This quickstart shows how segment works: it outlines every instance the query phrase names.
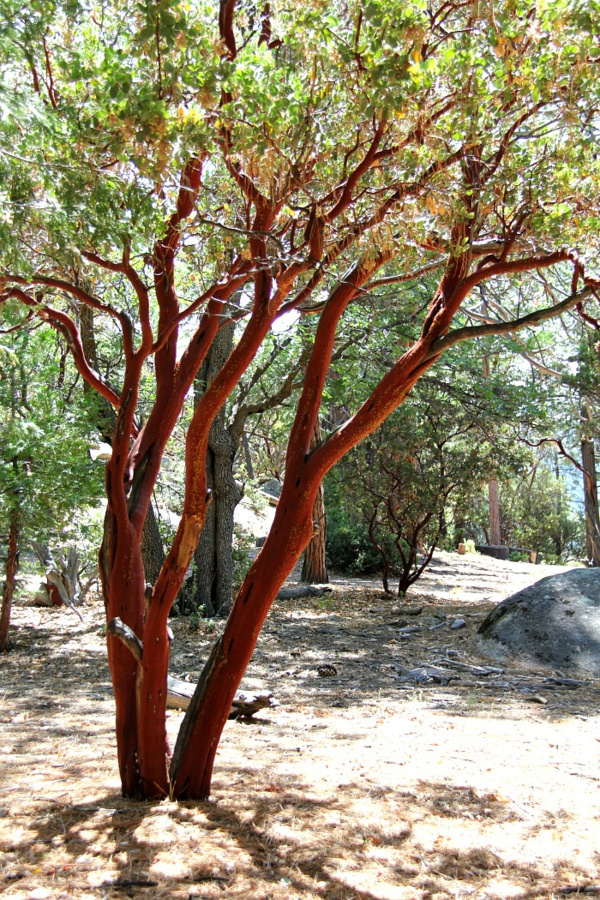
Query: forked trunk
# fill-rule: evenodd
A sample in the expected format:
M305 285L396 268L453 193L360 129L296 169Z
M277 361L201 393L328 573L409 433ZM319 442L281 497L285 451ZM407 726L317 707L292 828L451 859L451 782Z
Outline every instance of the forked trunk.
M293 487L284 485L271 531L259 555L250 569L237 596L223 634L214 647L205 667L178 736L171 767L172 790L176 797L199 799L209 797L215 753L236 691L254 650L264 621L279 589L293 568L310 538L312 531L312 510L319 482L298 488L291 477L285 480Z

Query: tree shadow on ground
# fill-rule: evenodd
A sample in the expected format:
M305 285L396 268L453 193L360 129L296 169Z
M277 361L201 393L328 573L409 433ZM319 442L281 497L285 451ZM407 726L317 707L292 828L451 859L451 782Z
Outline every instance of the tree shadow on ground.
M485 838L486 827L531 827L512 806L472 788L422 781L409 790L363 784L351 774L333 795L317 796L287 762L298 738L292 729L321 728L327 719L305 722L317 705L326 717L333 708L349 709L319 740L339 741L342 752L364 738L360 725L364 708L375 702L403 718L418 692L446 697L450 713L469 705L458 685L400 687L396 668L418 663L426 652L435 659L451 645L466 659L468 643L460 644L467 627L452 635L449 625L434 629L422 622L417 638L399 639L399 613L366 595L349 608L330 609L314 603L282 606L268 623L251 668L251 676L276 692L284 710L302 711L291 730L287 719L257 722L251 733L274 748L264 759L277 759L288 775L269 774L218 759L214 803L134 804L98 791L98 763L86 749L86 740L96 738L113 760L112 703L104 641L98 621L82 625L59 611L40 611L14 630L14 652L3 659L3 737L9 749L3 758L7 791L0 791L0 825L10 825L6 862L0 873L2 891L25 897L40 886L79 897L246 897L255 900L323 897L338 900L436 899L459 896L466 883L489 896L549 897L556 884L569 886L586 876L568 860L554 872L509 858ZM182 625L177 628L174 658L182 667L196 665L215 635L194 635ZM396 810L394 823L365 819L361 804L369 794L383 805L388 798ZM577 706L551 712L552 716L597 712L598 694L564 691L565 698L577 698ZM469 716L492 712L506 718L475 685L478 708L468 707ZM478 829L468 845L447 847L464 821ZM334 662L338 675L321 678L317 671L322 662ZM445 844L415 834L423 821ZM67 802L69 785L78 783L77 798L87 795L90 802ZM10 801L19 795L23 812L13 814ZM423 609L423 618L441 609L432 602ZM238 738L233 730L228 739L239 758ZM462 604L460 610L482 614L481 607ZM531 717L546 717L547 711L534 705ZM36 796L47 788L56 800Z
M421 782L413 792L392 791L398 817L394 825L358 822L346 817L343 795L317 800L309 796L309 784L258 786L254 794L217 790L217 802L133 803L112 794L96 797L93 805L54 803L39 807L26 836L5 849L16 856L4 869L1 885L8 895L18 887L24 897L51 881L56 896L149 897L247 897L256 900L320 897L333 900L379 900L393 896L418 900L454 898L465 891L494 899L510 895L525 900L549 896L586 879L568 860L551 871L535 864L521 863L490 848L488 838L483 835L472 845L432 840L426 845L414 835L414 825L428 816L438 828L440 838L448 834L448 822L470 816L498 823L510 821L497 797L477 794L471 788ZM221 771L219 780L225 787L235 780L250 781L257 774L249 768Z

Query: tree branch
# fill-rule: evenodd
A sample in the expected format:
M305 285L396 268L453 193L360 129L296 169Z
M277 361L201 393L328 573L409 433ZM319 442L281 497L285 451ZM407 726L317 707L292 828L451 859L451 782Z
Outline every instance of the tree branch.
M142 663L143 647L142 642L131 628L122 622L119 617L116 617L107 624L107 632L122 641L124 645L128 648L138 663Z
M0 303L10 298L14 297L33 310L34 314L44 320L65 337L67 344L75 363L77 370L89 385L117 408L120 406L120 396L105 384L87 362L78 328L69 316L60 311L39 303L20 288L13 287L0 294Z
M476 326L469 326L452 331L432 344L427 359L440 354L452 346L464 340L480 337L510 333L527 327L536 326L567 311L592 294L592 287L586 287L581 291L566 298L559 303L508 322L497 322Z
M289 371L285 379L277 391L254 403L246 403L241 405L234 414L231 429L234 436L239 439L244 428L247 418L251 415L265 412L278 406L285 400L290 397L294 388L294 383L297 376L305 367L312 351L310 345L306 345L298 358Z
M149 300L149 292L141 278L129 261L129 252L124 251L122 263L114 263L91 251L82 251L82 256L99 267L112 272L124 274L134 289L138 298L138 305L142 335L142 351L148 354L152 345L152 331L150 323ZM127 347L124 353L128 359ZM132 347L132 334L130 339Z
M114 318L120 323L123 336L125 353L132 353L132 340L133 330L131 322L127 315L119 311L109 304L104 303L80 287L69 282L57 278L41 276L35 276L29 279L18 276L7 275L5 279L7 283L14 283L25 287L34 284L48 287L63 291L73 296L84 304L109 315Z
M543 438L536 442L532 442L522 437L519 439L528 446L533 447L539 447L546 443L552 443L557 446L561 455L566 459L572 463L574 467L582 473L588 484L591 488L593 481L593 476L570 454L566 451L561 440L556 438Z

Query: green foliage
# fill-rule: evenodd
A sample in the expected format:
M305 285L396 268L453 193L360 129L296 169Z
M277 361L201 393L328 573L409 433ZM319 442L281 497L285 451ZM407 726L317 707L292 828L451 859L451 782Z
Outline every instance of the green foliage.
M90 425L90 406L72 383L74 375L69 366L63 370L53 333L42 331L29 332L24 329L0 338L0 532L6 531L13 510L17 511L22 539L33 538L41 542L74 541L84 554L92 542L97 546L98 524L93 517L83 522L80 511L98 505L103 492L103 471L89 459L89 445L97 439Z
M243 219L238 202L225 187L225 171L217 151L225 128L232 130L236 157L266 193L289 177L292 169L314 159L310 194L315 197L332 183L355 132L377 115L388 120L388 145L401 141L416 125L452 97L433 134L408 150L389 172L384 166L368 175L366 187L374 192L389 184L409 181L443 154L462 145L497 144L518 115L541 103L535 127L525 128L480 198L480 213L494 219L502 207L506 221L526 200L536 232L578 239L585 222L572 211L595 193L598 163L592 155L587 107L598 99L594 34L598 32L598 10L567 1L540 5L534 13L511 2L448 10L439 24L423 2L311 3L302 8L271 3L271 27L275 50L258 41L262 19L251 4L238 4L236 59L227 59L217 37L215 5L207 0L144 0L133 8L121 0L110 0L97 15L76 1L26 4L1 0L0 55L3 65L0 129L5 251L30 272L37 265L18 238L43 230L52 236L51 253L37 246L39 257L78 263L80 250L113 251L129 244L142 254L165 226L179 171L191 153L209 155L213 160L200 201L200 218L219 208L221 224L238 228ZM453 181L424 193L414 208L401 210L400 220L412 239L446 231L463 202L448 188ZM225 247L239 248L242 238L199 228L211 267ZM283 210L289 226L310 198L301 192ZM367 193L359 208L369 213ZM552 128L559 113L564 127Z
M404 579L417 575L420 562L436 545L453 549L468 533L468 524L473 518L482 493L491 474L503 482L527 477L532 450L519 440L514 424L518 420L524 437L548 425L546 392L556 399L553 382L542 386L536 377L532 382L529 367L515 368L513 358L497 344L485 367L471 345L454 348L431 372L423 376L408 399L375 434L353 451L328 478L328 556L338 567L349 572L371 573L382 569L384 555L392 576L405 572ZM375 331L367 348L353 346L347 366L334 374L333 392L340 380L355 381L354 390L369 390L357 370L376 378L378 366L385 367L387 350L393 330ZM373 540L381 547L378 553L369 537L369 523Z
M533 461L531 468L520 478L515 478L502 485L501 499L502 526L507 545L541 552L545 561L553 563L564 563L584 557L583 524L574 507L563 477L558 471L556 459L550 454Z
M349 498L341 480L330 477L326 484L327 520L327 555L328 563L334 570L352 575L368 575L379 573L381 569L381 558L369 539L366 525L359 515L354 503Z

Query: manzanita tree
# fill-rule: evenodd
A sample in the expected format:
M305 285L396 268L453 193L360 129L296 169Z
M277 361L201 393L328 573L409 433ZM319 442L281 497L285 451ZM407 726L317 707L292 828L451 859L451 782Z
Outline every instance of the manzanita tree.
M383 421L447 347L464 338L525 327L581 302L594 290L573 247L593 219L597 163L588 144L597 120L597 11L584 2L562 0L536 8L520 0L501 2L399 0L318 0L302 5L221 0L218 12L208 0L142 0L133 7L121 1L35 0L28 6L2 0L2 133L2 304L21 305L24 320L41 319L63 336L82 377L114 405L118 415L105 479L108 508L100 560L109 633L108 652L115 697L119 769L125 795L206 797L209 793L215 752L235 693L274 597L313 533L312 510L321 479L340 458ZM210 427L277 319L290 311L319 318L288 447L283 489L270 535L243 582L224 630L210 654L172 754L164 732L168 654L167 618L203 528L208 503L205 462ZM384 377L342 427L311 448L323 387L342 317L350 304L376 302L379 290L437 271L437 287L424 305L398 312L420 322L417 337L400 346ZM180 524L160 574L149 588L145 581L139 542L162 456L197 372L221 327L236 321L234 348L194 409L186 439L186 488ZM514 321L451 327L470 291L486 280L518 278L559 265L572 266L572 290L559 302L521 310ZM121 384L107 384L86 360L78 326L79 307L88 305L111 322L123 343ZM150 369L156 388L148 417L137 416L142 375ZM131 653L132 640L116 620L134 632L144 651Z

